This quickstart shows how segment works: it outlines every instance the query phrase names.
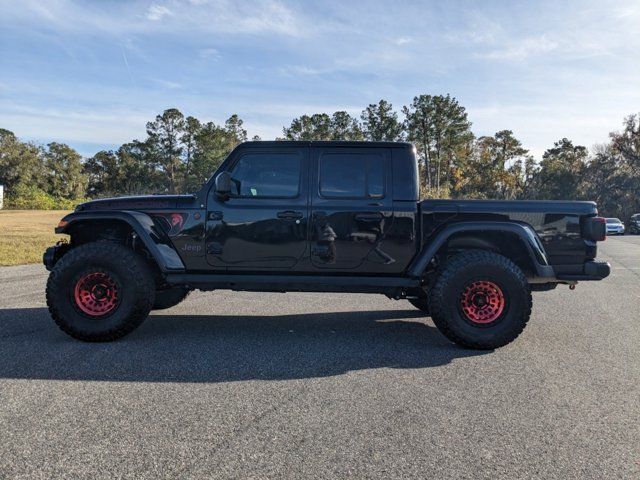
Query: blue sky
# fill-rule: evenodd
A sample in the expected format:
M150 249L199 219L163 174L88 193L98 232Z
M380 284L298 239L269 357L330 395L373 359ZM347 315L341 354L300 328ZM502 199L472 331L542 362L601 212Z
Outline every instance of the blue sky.
M0 0L0 126L14 131L19 137L43 143L54 140L67 142L86 156L145 135L145 123L166 108L173 107L204 120L220 122L235 112L243 118L249 133L269 140L281 134L282 127L301 114L345 110L356 115L368 104L386 98L399 110L417 94L452 94L467 108L474 132L482 136L509 127L537 157L558 138L567 137L587 146L606 141L609 131L619 129L624 115L640 112L640 1L452 1L448 2L404 1L365 1L194 0L85 2L64 0Z

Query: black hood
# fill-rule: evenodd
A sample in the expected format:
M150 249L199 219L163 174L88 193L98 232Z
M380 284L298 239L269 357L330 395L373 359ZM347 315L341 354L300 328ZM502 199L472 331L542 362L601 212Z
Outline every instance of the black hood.
M76 211L109 210L115 210L162 209L168 209L193 207L196 202L196 196L192 194L176 195L147 195L119 197L100 199L87 202L81 204L76 207Z

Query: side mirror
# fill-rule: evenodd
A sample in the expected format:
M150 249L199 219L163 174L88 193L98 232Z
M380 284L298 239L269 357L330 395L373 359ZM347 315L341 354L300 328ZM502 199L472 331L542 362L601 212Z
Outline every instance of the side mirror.
M223 171L216 177L215 182L215 192L218 197L224 200L228 199L228 198L231 193L231 187L232 181L231 176L229 172Z

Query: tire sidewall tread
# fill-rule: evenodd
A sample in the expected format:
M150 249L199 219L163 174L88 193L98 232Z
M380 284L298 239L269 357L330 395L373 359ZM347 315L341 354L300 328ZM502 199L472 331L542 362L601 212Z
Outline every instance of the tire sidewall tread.
M532 303L531 289L522 270L509 259L496 253L479 250L473 250L458 254L447 261L436 280L430 296L431 317L435 325L448 339L461 346L474 349L494 349L505 345L516 339L524 329L531 315ZM484 279L494 281L500 285L507 297L507 310L494 326L474 326L464 319L458 307L461 285L477 279Z
M76 339L93 342L102 342L115 340L124 336L134 330L146 319L154 303L155 285L151 270L142 257L123 245L108 241L99 241L81 245L70 250L56 263L49 276L46 288L46 299L50 314L60 329ZM73 303L70 292L74 285L72 280L84 271L89 271L94 268L108 270L119 280L122 295L119 306L113 313L102 318L93 319L79 313Z

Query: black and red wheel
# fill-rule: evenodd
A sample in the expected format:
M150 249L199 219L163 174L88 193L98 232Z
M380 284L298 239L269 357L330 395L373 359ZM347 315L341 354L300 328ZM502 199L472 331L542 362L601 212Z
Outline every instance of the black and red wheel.
M476 325L489 325L499 319L504 311L506 303L505 296L500 286L492 281L482 280L478 280L469 283L465 288L460 299L460 305L465 319Z
M120 296L119 291L121 287L112 276L110 273L103 271L91 271L82 275L75 284L74 293L74 298L75 306L88 316L96 317L100 317L108 315L118 307Z
M494 349L510 343L523 331L530 316L532 304L530 287L526 278L520 268L507 258L493 252L474 250L456 255L447 262L435 282L430 295L431 316L436 326L447 338L464 347L480 349Z
M56 324L65 332L75 338L86 341L108 341L117 339L129 333L139 326L148 315L154 301L155 284L149 267L139 255L122 245L110 242L100 241L79 246L69 251L57 262L48 279L46 293L49 310Z

